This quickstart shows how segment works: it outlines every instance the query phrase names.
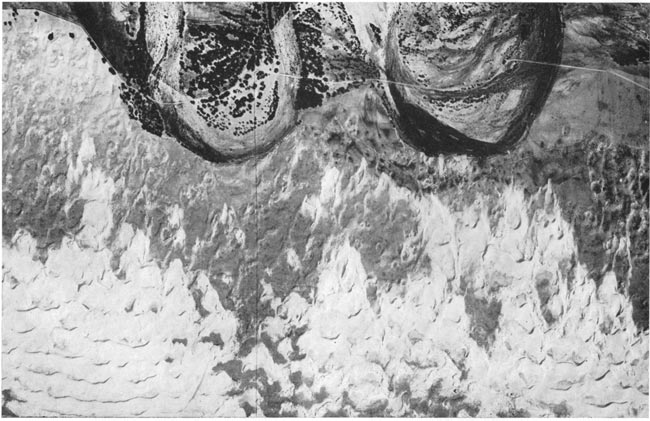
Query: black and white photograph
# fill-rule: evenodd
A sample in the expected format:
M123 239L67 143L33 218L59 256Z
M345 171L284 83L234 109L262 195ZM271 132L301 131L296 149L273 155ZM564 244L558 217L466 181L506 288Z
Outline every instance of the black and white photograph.
M337 417L342 418L649 418L649 342L650 3L232 2L2 2L2 230L1 367L2 417L153 418Z

